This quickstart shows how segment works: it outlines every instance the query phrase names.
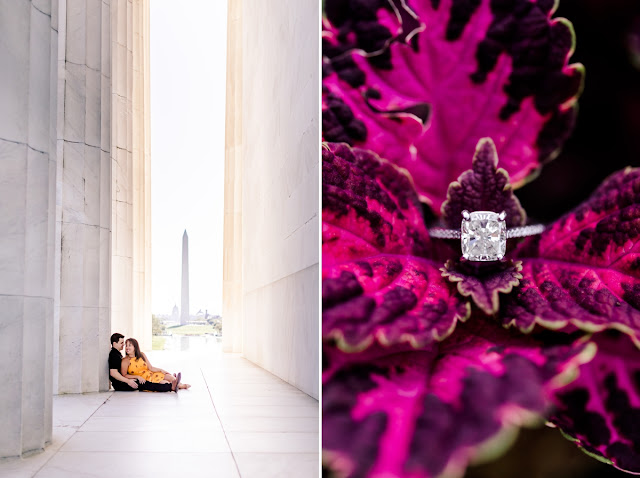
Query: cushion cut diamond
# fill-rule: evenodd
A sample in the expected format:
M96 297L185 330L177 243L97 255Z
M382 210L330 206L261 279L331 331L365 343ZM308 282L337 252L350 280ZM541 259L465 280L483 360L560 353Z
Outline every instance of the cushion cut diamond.
M506 224L504 220L504 214L500 214L487 211L477 211L469 213L465 211L463 220L461 226L461 237L463 258L472 261L490 261L501 260L504 256L506 248Z

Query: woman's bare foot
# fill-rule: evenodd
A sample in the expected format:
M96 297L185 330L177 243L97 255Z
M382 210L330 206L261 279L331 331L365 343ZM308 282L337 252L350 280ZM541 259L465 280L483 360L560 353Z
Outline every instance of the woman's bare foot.
M182 383L179 386L180 389L188 389L192 386L190 384Z

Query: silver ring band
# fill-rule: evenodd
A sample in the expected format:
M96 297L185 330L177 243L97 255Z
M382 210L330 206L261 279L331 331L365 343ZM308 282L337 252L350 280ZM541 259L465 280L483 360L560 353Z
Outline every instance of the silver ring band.
M506 239L515 238L526 237L539 234L543 232L545 228L545 226L541 224L537 224L533 225L511 228L506 230ZM438 228L429 229L429 237L441 239L461 239L462 235L461 230Z

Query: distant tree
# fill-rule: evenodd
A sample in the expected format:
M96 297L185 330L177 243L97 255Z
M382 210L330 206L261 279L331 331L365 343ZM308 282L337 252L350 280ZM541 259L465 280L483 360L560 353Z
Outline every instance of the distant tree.
M165 326L161 319L155 315L152 315L152 335L164 335L165 333Z

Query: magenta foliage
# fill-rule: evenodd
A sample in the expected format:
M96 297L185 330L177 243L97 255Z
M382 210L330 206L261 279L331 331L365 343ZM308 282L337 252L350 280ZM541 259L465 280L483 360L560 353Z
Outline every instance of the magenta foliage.
M323 182L322 186L323 216L323 265L385 253L394 254L406 254L428 258L430 241L422 216L421 205L413 189L410 177L400 171L387 161L382 161L373 153L361 150L352 150L346 145L333 144L323 147Z
M585 203L512 251L509 260L482 265L453 259L454 247L429 238L409 175L373 153L328 143L323 152L323 332L325 367L323 378L323 420L325 461L340 476L366 476L386 472L402 476L436 476L442 472L460 472L482 444L508 426L522 423L521 414L503 416L501 410L523 409L544 414L556 387L565 385L557 377L591 358L592 348L583 349L586 332L614 328L625 331L636 341L640 312L637 247L640 231L635 214L640 203L640 170L626 170L611 177ZM493 352L499 353L514 339L537 349L553 350L554 368L546 368L545 380L531 371L545 362L533 360L516 373L523 380L514 382L478 371L492 363ZM475 170L470 170L449 188L455 192L464 184L472 185L487 174L483 161L495 166L492 155L476 156ZM597 452L624 469L635 458L633 445L624 441L631 448L620 451L620 444ZM466 398L465 386L480 376L489 401L479 410ZM502 331L500 323L531 332L535 324L576 333L569 335L559 332L551 342L542 335L520 336L518 330ZM473 188L464 188L475 207L501 209L512 200L508 194L501 203L493 193L478 201ZM565 428L571 408L556 414L558 426ZM640 357L635 348L621 350L621 357ZM592 452L588 434L579 438L581 447ZM577 354L556 354L558 344L568 347ZM436 369L442 370L437 379L423 374ZM498 189L509 191L508 183L496 182ZM476 305L470 318L468 298ZM606 388L596 387L604 401ZM456 363L458 368L432 364ZM554 247L556 241L565 241L561 249ZM602 234L610 239L603 247ZM575 423L565 433L573 434Z
M541 236L531 240L517 253L523 262L523 280L513 293L505 298L502 319L505 324L512 324L527 332L537 323L557 330L568 325L590 331L615 328L628 332L635 341L640 342L640 169L628 169L614 174L599 187L588 200L547 228Z
M493 314L497 312L499 307L499 293L508 293L520 283L522 266L520 261L509 260L493 263L475 263L467 261L458 261L448 260L441 270L444 277L457 284L457 288L460 294L465 297L471 297L477 307L487 314Z
M385 345L408 342L416 348L422 347L435 340L440 340L450 334L458 319L465 319L469 313L469 307L441 275L440 271L433 263L419 258L380 255L349 263L345 263L323 270L323 338L334 339L341 348L353 351L365 348L374 340Z
M532 413L543 413L563 374L589 359L592 351L584 342L578 342L568 336L552 345L531 337L508 331L480 317L472 317L468 323L460 324L448 339L440 343L433 343L419 351L394 348L382 350L375 346L360 354L346 354L330 346L325 348L325 371L323 375L323 445L326 463L341 476L388 476L435 477L444 472L458 474L464 470L470 458L478 455L478 445L497 435L502 428L524 424Z
M323 135L325 140L346 142L369 149L411 172L418 194L437 211L444 200L448 185L465 170L480 138L493 137L504 167L515 185L521 184L560 148L573 126L575 100L581 89L583 74L581 65L569 65L568 60L573 50L574 38L571 26L565 19L551 19L554 2L549 0L516 0L508 2L441 0L386 1L382 0L328 0L323 31Z
M635 345L630 341L628 336L618 333L604 333L596 336L598 352L594 360L581 366L579 378L564 388L555 393L556 410L550 420L572 438L584 451L625 471L640 473L640 355Z
M506 211L508 228L527 224L527 216L513 192L558 151L571 130L583 76L582 66L568 64L574 40L570 23L553 17L554 0L326 0L323 27L323 137L330 142L323 146L322 294L323 298L323 450L325 465L339 477L395 476L406 477L456 476L492 441L494 449L502 431L525 422L533 415L548 417L585 451L622 469L640 472L640 351L640 169L627 169L608 178L587 201L546 228L540 236L512 242L504 261L482 264L461 260L459 241L431 239L425 223L459 229L462 210ZM580 366L580 378L568 385Z
M470 312L468 306L446 279L442 278L438 263L432 261L428 254L429 239L421 213L420 204L407 175L369 151L351 150L348 146L330 144L323 149L323 338L335 340L342 349L354 351L364 349L374 341L387 345L405 342L419 348L450 334L457 320L466 318Z

